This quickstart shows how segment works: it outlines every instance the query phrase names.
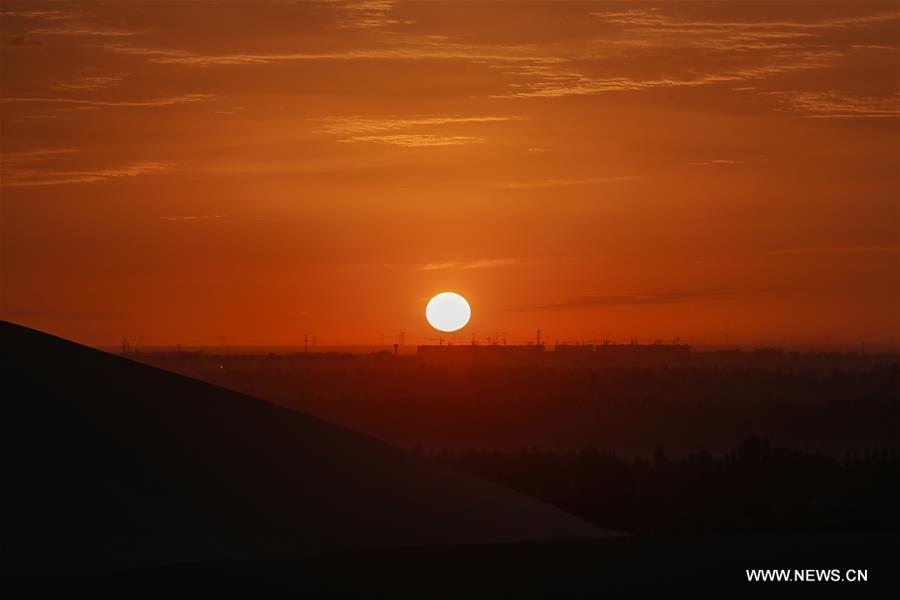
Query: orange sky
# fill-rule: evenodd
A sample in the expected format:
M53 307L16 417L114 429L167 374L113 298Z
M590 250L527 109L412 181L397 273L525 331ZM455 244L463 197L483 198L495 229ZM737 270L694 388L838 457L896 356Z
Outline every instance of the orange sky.
M2 317L90 344L117 343L124 336L150 344L275 344L300 344L306 331L324 343L372 343L405 330L409 343L433 336L423 317L426 299L442 290L459 291L472 302L473 320L457 339L505 333L510 342L528 340L540 326L549 340L636 337L753 344L895 342L900 328L900 156L900 26L896 2L778 3L397 3L386 0L361 2L0 3L2 34Z

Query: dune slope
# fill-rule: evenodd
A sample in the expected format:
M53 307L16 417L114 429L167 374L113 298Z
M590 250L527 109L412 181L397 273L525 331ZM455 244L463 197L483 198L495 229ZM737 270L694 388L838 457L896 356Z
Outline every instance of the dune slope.
M127 360L4 321L0 325L6 394L3 401L4 471L3 571L86 570L216 561L263 560L321 555L377 547L453 545L616 536L524 495L430 463L420 457L371 438L260 400Z

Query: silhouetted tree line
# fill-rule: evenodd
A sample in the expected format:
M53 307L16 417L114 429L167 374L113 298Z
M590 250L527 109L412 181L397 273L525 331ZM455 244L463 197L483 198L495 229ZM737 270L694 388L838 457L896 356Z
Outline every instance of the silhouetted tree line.
M746 532L871 532L900 531L900 461L896 448L878 448L846 452L843 460L771 445L768 441L752 436L722 457L701 449L673 461L660 446L651 457L627 460L610 451L592 449L564 452L529 449L513 452L471 451L446 451L430 455L431 459L457 467L539 498L605 528L648 534L688 534Z
M427 448L516 449L525 446L570 449L592 446L647 452L657 443L678 454L700 446L719 452L732 447L752 435L763 435L778 444L838 452L862 444L896 445L900 437L900 371L894 355L764 355L773 364L761 368L758 356L729 353L701 361L728 363L675 367L573 367L425 364L410 356L326 354L231 356L172 353L141 356L146 362L247 393L369 433L408 448L418 440Z

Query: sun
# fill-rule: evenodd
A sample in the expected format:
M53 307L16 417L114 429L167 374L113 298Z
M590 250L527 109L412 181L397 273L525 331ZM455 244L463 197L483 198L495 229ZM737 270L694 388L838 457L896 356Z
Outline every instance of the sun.
M471 309L466 299L462 296L453 292L443 292L434 296L428 303L426 309L426 319L431 326L439 331L448 332L456 331L462 328L469 322L471 315Z

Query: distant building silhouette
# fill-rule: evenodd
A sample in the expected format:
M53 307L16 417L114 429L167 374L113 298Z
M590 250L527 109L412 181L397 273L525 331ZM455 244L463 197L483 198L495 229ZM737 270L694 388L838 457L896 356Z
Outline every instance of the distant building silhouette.
M679 343L676 338L676 343L663 343L659 340L653 344L639 344L634 341L627 345L607 343L601 345L557 343L552 350L547 350L544 344L506 345L493 344L481 345L476 343L464 345L419 345L416 354L420 360L432 363L469 363L518 365L539 363L548 365L575 364L619 365L628 364L642 365L679 364L688 362L692 356L691 345ZM539 329L537 339L541 339Z

